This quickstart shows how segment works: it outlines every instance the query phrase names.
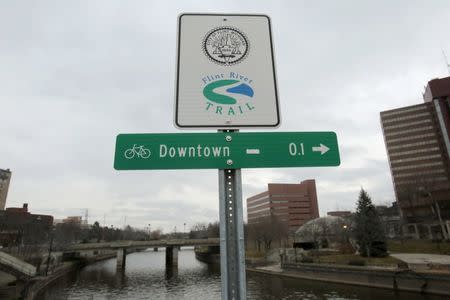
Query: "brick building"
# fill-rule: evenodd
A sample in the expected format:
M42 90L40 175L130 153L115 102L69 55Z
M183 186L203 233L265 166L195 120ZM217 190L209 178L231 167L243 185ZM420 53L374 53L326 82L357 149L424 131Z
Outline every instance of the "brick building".
M11 207L0 211L0 244L4 246L24 244L38 244L47 241L47 236L53 225L53 217L49 215L31 214L28 210L28 204L24 203L22 207Z
M295 231L302 225L308 221L319 217L316 189L315 180L305 180L298 184L276 184L272 183L268 184L268 190L248 198L247 201L247 212L248 224L254 224L263 218L272 216L276 216L279 220L287 223L290 231Z
M381 123L390 166L395 193L403 224L403 232L415 238L447 238L450 230L450 169L449 165L450 149L450 77L431 80L425 88L424 103L381 112Z

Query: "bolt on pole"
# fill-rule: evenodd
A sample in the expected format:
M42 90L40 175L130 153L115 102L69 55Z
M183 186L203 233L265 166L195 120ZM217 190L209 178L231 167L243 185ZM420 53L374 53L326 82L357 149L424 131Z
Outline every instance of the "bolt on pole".
M222 291L221 289L222 300L241 300L246 299L245 253L244 242L243 217L242 194L241 169L225 169L219 171L219 193L220 231L221 275Z

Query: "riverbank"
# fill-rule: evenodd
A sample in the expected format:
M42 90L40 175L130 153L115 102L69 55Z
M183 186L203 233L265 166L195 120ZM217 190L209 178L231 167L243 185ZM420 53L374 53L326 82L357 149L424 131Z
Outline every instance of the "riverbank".
M115 253L106 254L100 255L85 258L79 261L64 262L53 270L52 273L47 276L41 276L34 278L29 282L28 282L24 288L23 295L23 299L28 300L32 300L36 298L41 292L54 282L72 272L76 272L85 266L97 262L113 258L116 256Z
M251 272L258 273L272 276L328 282L349 285L388 289L396 291L415 292L426 294L431 294L445 296L450 296L450 271L446 269L433 269L429 270L423 269L398 268L396 264L375 266L353 266L336 264L318 263L288 263L267 265L264 258L258 258L252 259L246 258L246 271ZM210 264L220 264L220 254L198 253L196 251L195 255L198 260Z
M332 265L304 263L285 263L281 268L280 264L262 267L247 267L247 271L273 276L321 281L341 284L388 289L399 291L417 292L424 294L431 294L445 296L450 296L450 274L447 272L431 271L427 272L419 272L407 269L391 269Z

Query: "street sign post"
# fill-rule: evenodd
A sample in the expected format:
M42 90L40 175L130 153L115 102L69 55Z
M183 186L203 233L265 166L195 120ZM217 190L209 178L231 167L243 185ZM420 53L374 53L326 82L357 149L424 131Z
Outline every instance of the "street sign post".
M279 109L270 18L265 15L211 14L190 14L180 14L178 21L177 65L175 107L175 125L180 128L212 128L216 129L254 127L277 127L280 123Z
M263 15L216 14L180 14L178 21L176 89L175 96L175 125L179 128L215 128L219 133L151 134L118 134L116 141L114 168L118 170L219 169L219 193L222 300L246 300L245 256L242 197L241 168L310 167L339 166L340 160L336 134L332 132L302 132L240 133L234 130L239 128L276 127L280 125L280 118L270 17Z
M328 166L338 166L340 162L336 133L332 132L263 132L253 133L219 132L215 133L154 134L121 134L117 136L114 167L118 170L182 169L225 169L248 168L297 167Z

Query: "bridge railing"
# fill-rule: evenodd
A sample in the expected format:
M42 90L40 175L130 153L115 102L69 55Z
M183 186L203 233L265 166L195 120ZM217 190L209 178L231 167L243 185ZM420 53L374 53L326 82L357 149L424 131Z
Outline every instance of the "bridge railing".
M141 241L124 241L104 242L96 243L74 244L67 247L64 251L92 250L101 249L107 249L130 248L146 248L159 247L182 246L212 246L221 244L219 238L210 238L206 239L185 239L163 240Z

